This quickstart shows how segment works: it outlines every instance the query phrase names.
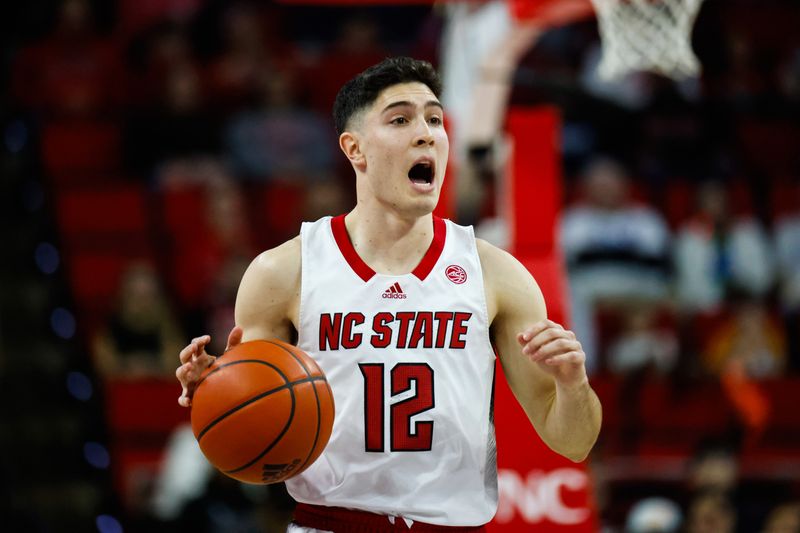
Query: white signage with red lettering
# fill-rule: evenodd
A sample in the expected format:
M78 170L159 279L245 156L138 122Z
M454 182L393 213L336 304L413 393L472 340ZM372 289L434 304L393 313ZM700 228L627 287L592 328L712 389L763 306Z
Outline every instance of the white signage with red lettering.
M505 469L499 471L499 486L500 502L495 520L502 524L513 521L517 513L525 522L533 524L545 521L563 525L574 525L586 522L591 517L592 511L586 506L571 507L563 500L562 491L585 492L588 486L588 477L583 468L560 468L552 471L532 470L524 478L517 470Z

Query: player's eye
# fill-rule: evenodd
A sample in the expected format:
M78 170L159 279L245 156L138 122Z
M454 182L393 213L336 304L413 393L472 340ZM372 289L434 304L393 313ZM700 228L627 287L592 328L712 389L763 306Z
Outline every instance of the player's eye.
M397 117L391 120L391 124L402 125L408 123L408 120L404 117L400 116L402 117Z
M442 124L442 120L441 117L437 116L433 116L429 118L429 123L437 126Z

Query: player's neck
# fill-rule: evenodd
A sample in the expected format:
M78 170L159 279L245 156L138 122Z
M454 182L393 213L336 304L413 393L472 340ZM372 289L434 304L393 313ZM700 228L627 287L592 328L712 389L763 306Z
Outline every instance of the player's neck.
M377 273L397 275L409 273L418 265L430 246L433 239L433 223L431 214L418 217L405 218L390 212L356 208L345 217L346 227L353 246L363 261Z

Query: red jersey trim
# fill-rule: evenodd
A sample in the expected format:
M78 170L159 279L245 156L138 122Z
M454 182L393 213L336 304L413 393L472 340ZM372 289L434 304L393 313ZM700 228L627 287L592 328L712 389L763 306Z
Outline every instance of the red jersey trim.
M411 273L422 281L430 274L439 258L444 248L446 233L446 224L443 218L434 216L433 219L434 232L433 239L429 248L416 268Z
M377 273L362 260L353 246L346 229L345 220L345 214L331 218L331 226L334 239L344 258L351 268L363 281L367 282ZM446 223L442 218L433 216L434 235L431 244L420 262L411 273L422 281L429 275L442 253L446 237Z
M331 226L334 238L344 258L353 270L363 281L367 282L375 275L375 271L364 262L360 257L353 246L346 229L345 220L346 215L342 214L331 219Z

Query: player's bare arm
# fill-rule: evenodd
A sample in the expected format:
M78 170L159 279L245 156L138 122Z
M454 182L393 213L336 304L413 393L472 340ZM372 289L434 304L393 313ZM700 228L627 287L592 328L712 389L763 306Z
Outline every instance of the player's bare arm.
M275 338L290 343L295 341L300 295L301 265L301 241L299 236L274 249L264 252L255 258L243 276L237 295L235 307L235 323L244 330L242 341Z
M299 236L275 248L262 253L253 260L241 280L235 306L235 326L229 335L225 351L244 341L274 338L293 343L298 316L301 268L301 245ZM205 335L195 339L179 353L181 365L175 373L183 388L179 401L182 406L188 407L197 381L204 370L213 363L215 357L207 353L205 348L211 340L211 336Z
M482 266L492 335L507 380L513 393L544 442L556 452L574 461L584 460L597 439L601 422L601 407L597 397L589 385L584 363L585 356L574 333L547 319L544 299L538 286L528 271L511 255L479 239L477 243Z

